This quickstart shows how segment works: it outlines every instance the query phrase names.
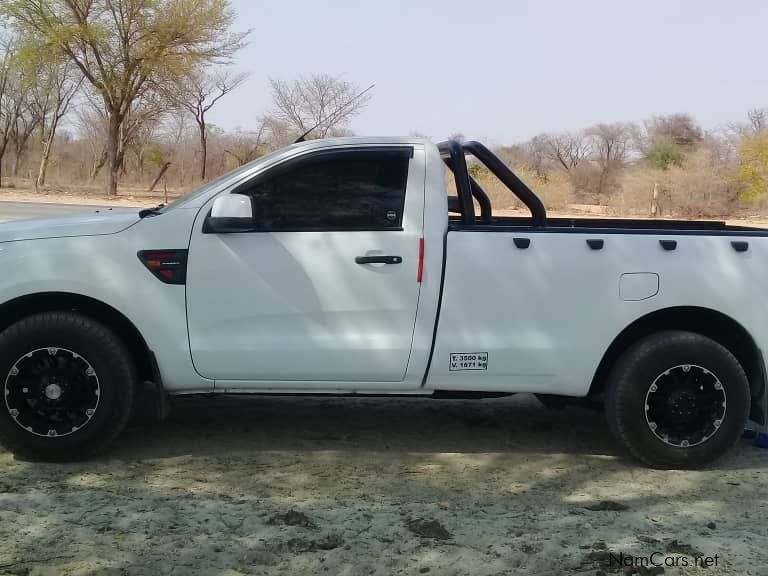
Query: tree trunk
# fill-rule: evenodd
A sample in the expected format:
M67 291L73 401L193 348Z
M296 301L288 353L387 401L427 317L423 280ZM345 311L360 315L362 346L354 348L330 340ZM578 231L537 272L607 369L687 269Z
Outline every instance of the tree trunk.
M55 117L42 144L41 160L37 177L35 184L35 190L39 191L45 184L46 173L57 127L57 123Z
M116 112L110 111L108 114L108 130L106 146L107 156L107 165L108 169L107 176L107 195L112 196L117 196L118 175L120 168L120 162L119 151L121 120Z
M143 146L136 153L136 159L139 171L139 179L143 182L144 177L145 173L144 158L145 154Z
M650 214L653 217L657 217L659 212L658 205L658 182L654 182L651 201Z
M35 127L37 126L37 122L31 122L29 125L25 126L21 133L17 133L15 145L15 154L12 172L14 177L18 176L21 168L22 160L24 159L28 145L29 140Z
M43 144L41 155L41 159L37 177L35 183L35 190L39 192L41 188L45 185L45 179L50 155L51 143L50 135Z
M159 173L152 183L148 191L148 192L152 192L157 184L171 165L171 162L165 162L161 169ZM166 194L167 196L167 191Z
M201 181L205 181L206 177L207 151L206 125L204 120L198 121L200 134L201 156Z
M107 158L107 152L105 147L99 155L99 157L95 160L92 168L90 174L90 179L92 183L96 178L106 162Z
M2 173L3 157L4 159L7 144L7 140L6 142L4 142L0 148L0 189L2 186Z
M12 170L12 174L14 177L18 177L19 172L20 168L22 155L19 153L17 153L14 158L14 160Z
M600 173L599 181L598 186L598 203L602 202L603 191L605 184L607 172L607 168L603 168Z

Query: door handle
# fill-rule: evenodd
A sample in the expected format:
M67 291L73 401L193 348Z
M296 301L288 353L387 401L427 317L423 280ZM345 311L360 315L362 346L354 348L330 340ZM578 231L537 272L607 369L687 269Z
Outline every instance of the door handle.
M357 256L354 261L359 264L373 264L377 263L382 264L398 264L402 263L402 256Z
M515 237L513 241L516 247L520 249L526 249L530 246L531 242L530 238L521 238Z

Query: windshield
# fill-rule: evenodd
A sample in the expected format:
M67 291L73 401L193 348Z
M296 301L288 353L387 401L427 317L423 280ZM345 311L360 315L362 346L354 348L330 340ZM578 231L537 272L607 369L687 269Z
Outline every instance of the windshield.
M252 168L253 163L248 163L227 173L172 201L159 210L160 213L188 204L229 180L236 180L243 174Z
M280 148L276 151L256 159L230 171L182 196L169 203L157 212L161 213L189 204L217 188L223 187L236 182L245 174L259 164L267 162L274 156L285 150Z

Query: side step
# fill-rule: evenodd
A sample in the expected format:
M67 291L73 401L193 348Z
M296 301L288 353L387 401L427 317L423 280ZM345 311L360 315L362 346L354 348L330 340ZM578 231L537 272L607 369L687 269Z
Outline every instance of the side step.
M455 390L435 390L432 395L432 398L437 399L473 399L496 398L506 397L514 395L514 393L498 392L469 391Z

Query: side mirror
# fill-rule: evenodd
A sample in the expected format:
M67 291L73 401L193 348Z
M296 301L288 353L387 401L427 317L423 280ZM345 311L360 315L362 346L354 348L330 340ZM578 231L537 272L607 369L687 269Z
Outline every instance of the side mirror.
M232 233L250 231L254 229L252 201L250 197L242 194L228 194L217 197L214 201L211 210L205 220L203 227L203 233Z

